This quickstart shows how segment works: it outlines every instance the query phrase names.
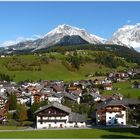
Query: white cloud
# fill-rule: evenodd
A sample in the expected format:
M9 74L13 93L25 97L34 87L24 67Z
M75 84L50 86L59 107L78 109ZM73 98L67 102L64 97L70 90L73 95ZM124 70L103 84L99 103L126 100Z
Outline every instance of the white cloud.
M33 40L43 37L39 35L34 35L28 38L24 37L19 37L14 40L8 40L0 44L0 47L4 47L16 44L20 42L31 40Z

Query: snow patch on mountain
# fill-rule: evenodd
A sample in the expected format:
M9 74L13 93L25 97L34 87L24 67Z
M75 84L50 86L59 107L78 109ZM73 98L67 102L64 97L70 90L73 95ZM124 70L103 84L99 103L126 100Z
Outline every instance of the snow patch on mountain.
M74 35L79 36L85 40L92 44L97 43L103 43L105 39L102 38L92 34L88 33L85 29L81 29L76 27L64 24L63 24L61 25L60 25L51 31L47 34L44 36L49 37L51 37L58 34L58 35L62 35L63 37L66 36L72 36Z
M140 23L139 23L135 25L126 25L116 31L113 35L111 39L106 42L106 44L114 44L128 46L126 47L132 48L132 47L137 50L139 47L140 49Z

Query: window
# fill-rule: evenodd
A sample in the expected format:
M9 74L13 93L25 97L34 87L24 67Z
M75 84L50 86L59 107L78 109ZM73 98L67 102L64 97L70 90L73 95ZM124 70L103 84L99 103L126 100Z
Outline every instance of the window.
M50 112L52 111L48 111L48 114L52 113Z

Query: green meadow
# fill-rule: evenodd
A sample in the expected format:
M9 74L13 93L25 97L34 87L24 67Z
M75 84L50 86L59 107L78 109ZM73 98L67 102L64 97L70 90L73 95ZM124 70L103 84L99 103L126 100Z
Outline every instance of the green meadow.
M105 91L102 93L109 94L116 93L120 93L124 95L125 97L136 98L140 97L140 89L132 88L132 84L134 81L134 80L130 82L129 81L123 82L113 83L113 88L117 88L117 90Z
M132 138L130 139L140 138L140 129L136 128L103 128L101 129L73 129L55 130L43 130L29 131L31 130L26 131L22 131L4 132L0 132L0 138L34 138L61 138L59 139L65 138L70 139L75 138L79 139L92 138L105 138L103 139L110 138L120 138L127 139Z
M65 80L63 81L78 80L84 79L88 78L84 75L90 74L94 74L97 72L105 74L112 71L119 70L126 70L126 68L124 67L119 67L116 69L109 68L103 65L95 63L94 61L92 62L85 63L81 65L79 70L76 70L72 71L65 67L62 63L66 56L59 53L44 53L46 54L42 54L42 56L36 55L31 55L33 54L27 55L16 55L8 57L2 58L0 58L0 72L3 73L10 75L13 79L14 81L31 80ZM88 57L94 59L99 52L97 51L90 51L86 50L88 51L84 51L84 54L81 50L79 53L84 57ZM44 56L49 57L49 58L53 57L53 61L52 59L48 64L43 63L39 64L40 63L40 59ZM134 63L130 63L124 62L130 67L132 67L136 65ZM31 69L41 69L39 70L29 70ZM21 68L25 68L26 66L28 70ZM31 66L34 65L36 66Z

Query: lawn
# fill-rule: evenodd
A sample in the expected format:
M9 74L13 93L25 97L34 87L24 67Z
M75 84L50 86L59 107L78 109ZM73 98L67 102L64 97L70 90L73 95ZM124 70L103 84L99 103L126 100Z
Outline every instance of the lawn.
M113 88L118 88L118 90L104 91L105 94L120 93L122 93L125 97L129 97L128 96L133 98L137 98L140 97L140 89L132 88L132 86L131 86L133 81L130 82L128 81L124 82L121 82L113 83Z
M23 127L11 126L0 126L0 130L18 130L25 129L27 127Z
M140 138L140 129L136 128L113 128L109 129L78 129L56 130L44 130L30 131L26 131L8 132L0 132L0 138L82 138L116 138Z

